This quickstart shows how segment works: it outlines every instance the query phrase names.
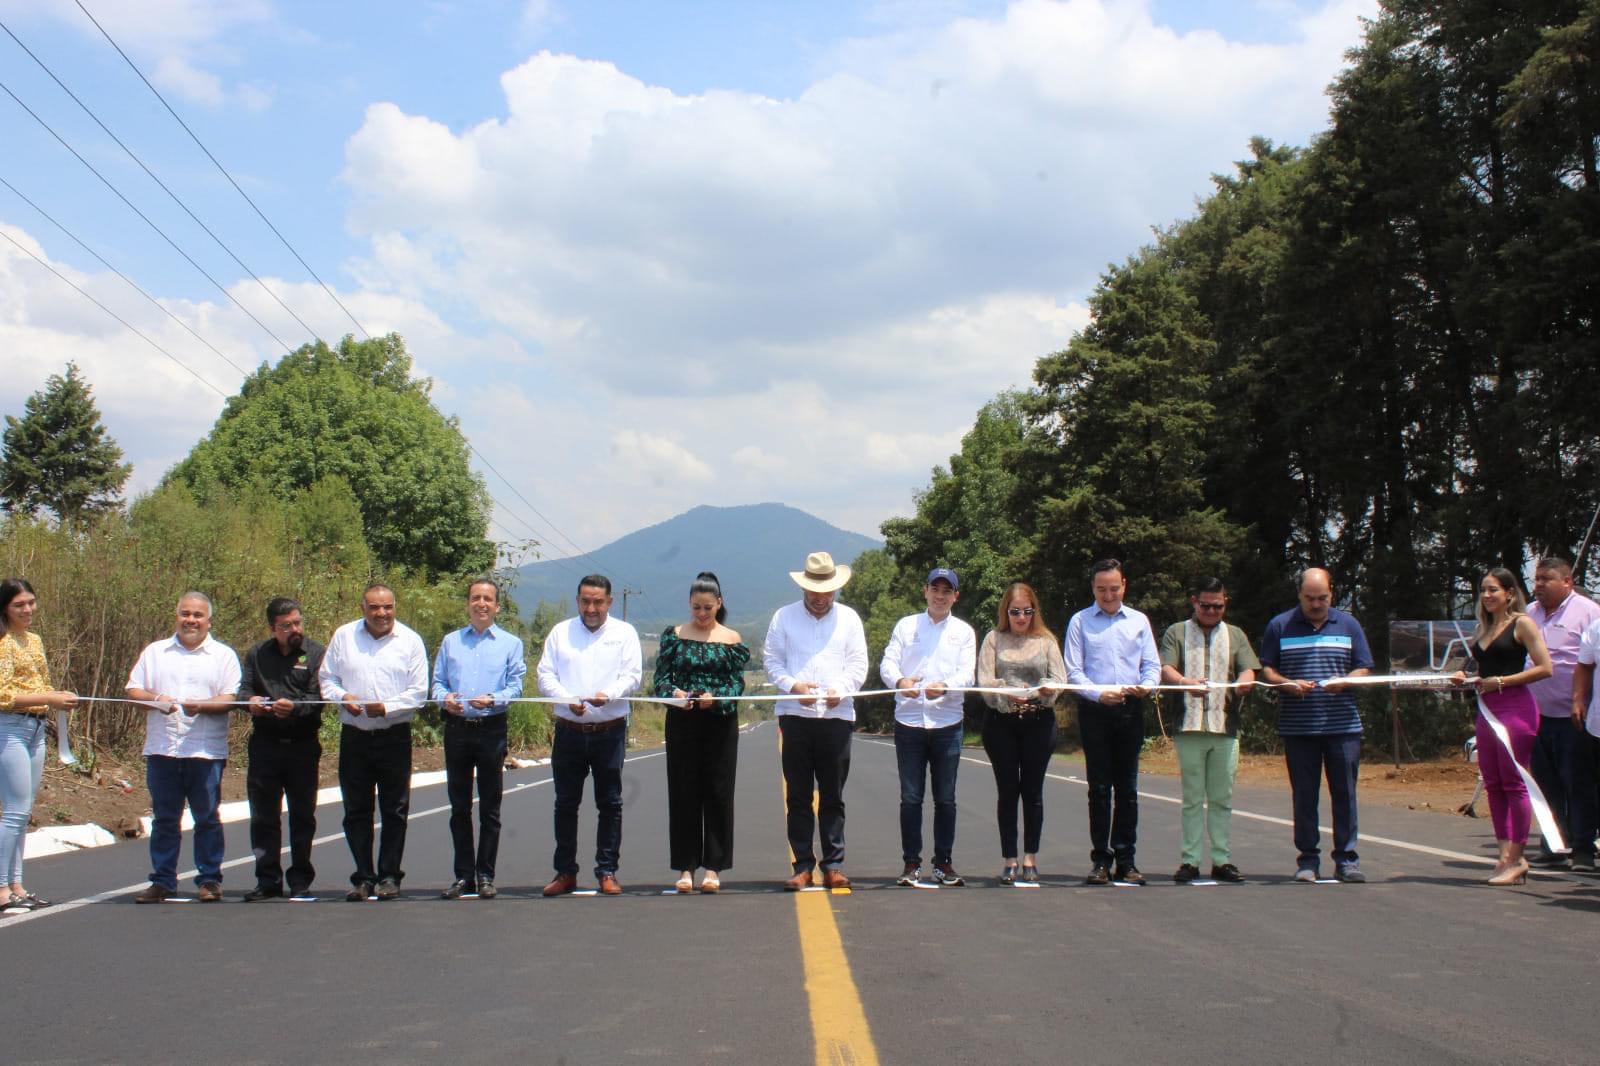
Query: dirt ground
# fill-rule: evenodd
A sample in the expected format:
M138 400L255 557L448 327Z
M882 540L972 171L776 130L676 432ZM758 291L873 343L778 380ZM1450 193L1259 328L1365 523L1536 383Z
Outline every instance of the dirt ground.
M138 835L140 817L150 813L142 757L121 758L100 754L90 775L74 768L48 764L30 825L95 823L120 834ZM1361 768L1362 800L1452 815L1471 797L1476 781L1476 767L1457 759L1407 764L1397 771L1392 763L1368 759ZM1277 784L1288 789L1282 756L1243 755L1237 780L1252 784ZM1142 767L1147 773L1177 777L1177 762L1170 743L1157 740L1143 758ZM223 801L245 799L244 763L232 760L223 776ZM416 748L412 754L415 771L439 770L444 766L441 748ZM337 784L336 760L325 756L321 765L321 783L325 787ZM514 753L524 757L539 757L547 752ZM1480 816L1487 810L1480 801Z
M1388 805L1455 816L1473 795L1478 776L1476 765L1457 758L1405 764L1397 769L1393 763L1377 758L1364 758L1360 770L1359 786L1362 803L1376 801ZM1242 754L1236 779L1239 783L1281 786L1287 795L1288 779L1282 755ZM1176 754L1169 741L1157 740L1145 754L1140 765L1146 772L1176 777L1178 773ZM1486 802L1479 799L1478 816L1487 816Z

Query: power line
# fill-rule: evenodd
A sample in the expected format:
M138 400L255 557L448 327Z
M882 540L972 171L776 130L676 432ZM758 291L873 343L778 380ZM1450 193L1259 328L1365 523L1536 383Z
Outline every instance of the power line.
M77 291L87 299L182 368L225 400L230 395L206 379L176 356L129 323L47 262L18 242L1 228L0 235L50 272Z
M150 219L43 119L23 102L8 86L0 81L0 88L87 168L131 210L199 272L231 302L247 315L252 321L271 337L284 352L289 352L291 348L236 298Z
M274 225L184 121L80 0L76 0L78 7L159 101L264 223L364 336L370 338L370 334L345 305Z
M83 241L79 237L19 190L1 175L0 183L21 199L85 251L155 306L240 374L248 378L249 372L235 363L230 358L199 334L188 324Z
M243 270L314 339L320 339L316 331L310 326L291 308L214 232L97 116L41 59L26 46L4 22L0 20L0 26L11 38L139 167Z

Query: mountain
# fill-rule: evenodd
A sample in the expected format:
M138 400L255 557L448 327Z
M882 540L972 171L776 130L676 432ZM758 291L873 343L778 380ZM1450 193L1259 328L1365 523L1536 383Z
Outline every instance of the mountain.
M776 502L732 507L700 506L666 521L632 532L582 557L534 562L521 567L512 594L526 618L542 600L562 605L567 615L575 613L576 584L580 576L598 570L613 579L614 614L622 615L624 578L630 589L642 589L644 594L628 596L628 619L649 634L667 623L686 620L688 589L698 571L713 570L721 582L730 623L752 640L761 636L751 628L764 627L773 610L798 598L799 590L787 573L802 569L807 553L827 550L839 564L849 564L860 552L884 546L880 540L840 529L805 512Z

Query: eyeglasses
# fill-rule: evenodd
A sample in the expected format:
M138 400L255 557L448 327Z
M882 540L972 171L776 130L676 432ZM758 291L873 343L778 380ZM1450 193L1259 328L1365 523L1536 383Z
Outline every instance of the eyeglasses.
M1223 603L1215 603L1197 602L1195 605L1198 610L1223 610L1227 604Z
M1032 617L1035 613L1035 609L1030 607L1026 608L1010 607L1007 612L1010 617Z

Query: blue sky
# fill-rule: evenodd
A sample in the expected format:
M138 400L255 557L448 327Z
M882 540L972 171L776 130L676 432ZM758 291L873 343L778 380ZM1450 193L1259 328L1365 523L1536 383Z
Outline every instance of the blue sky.
M587 548L700 503L785 501L866 533L910 502L989 396L1026 383L1032 360L1069 340L1097 274L1189 208L1255 134L1301 144L1326 122L1325 87L1375 4L1092 1L775 3L297 3L250 0L83 1L369 330L402 332L441 403L524 496ZM146 488L211 425L222 400L0 240L0 411L11 412L70 357L78 360ZM71 0L0 0L0 18L318 333L334 337L352 328L167 115ZM278 346L143 224L8 97L0 93L0 172L241 366L276 357ZM291 347L309 337L123 155L10 38L0 33L0 78ZM3 186L0 227L81 283L227 393L240 375L125 287ZM491 476L490 491L509 504L496 534L559 540Z

